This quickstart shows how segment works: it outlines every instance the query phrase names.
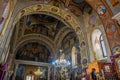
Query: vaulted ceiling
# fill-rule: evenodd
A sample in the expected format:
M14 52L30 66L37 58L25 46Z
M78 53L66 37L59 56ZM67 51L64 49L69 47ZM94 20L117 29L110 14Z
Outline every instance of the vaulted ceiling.
M63 20L59 19L56 18L51 15L51 16L46 14L38 13L40 14L34 13L35 14L31 14L23 16L20 20L16 23L14 32L13 34L14 40L11 41L14 41L14 47L18 48L16 50L16 52L18 57L15 58L17 59L21 58L21 55L24 59L24 57L28 56L32 59L31 55L32 55L34 56L39 54L35 53L34 55L34 49L33 51L29 51L28 49L29 48L24 46L28 45L30 49L30 46L32 45L29 45L31 41L31 43L40 44L38 45L42 47L40 48L44 48L41 51L45 49L48 51L49 55L57 53L59 53L59 49L61 49L62 48L65 53L71 53L70 52L72 47L75 46L79 45L79 40L77 35L76 34L75 30L69 26L65 24ZM25 4L36 4L45 2L43 3L47 4L45 3L51 4L60 8L67 9L76 16L79 17L81 17L84 13L86 10L89 14L92 10L92 9L85 0L18 0L17 7L15 10L17 13L17 8L25 6ZM23 51L28 51L29 55L28 55ZM36 49L38 49L39 52L38 53L40 52L37 46ZM36 57L34 57L34 60L36 60ZM71 56L69 54L67 55ZM32 46L31 49L32 50Z
M65 51L64 52L67 50L68 51L70 51L71 47L75 45L79 44L79 41L75 32L71 27L65 25L62 21L55 18L51 16L43 14L33 14L25 16L24 16L20 19L16 25L15 34L12 34L17 37L15 38L16 46L20 43L21 43L16 52L17 52L16 59L25 59L23 58L27 56L29 58L24 58L27 59L36 60L37 57L34 56L37 55L41 53L44 54L46 49L47 53L46 54L50 56L54 53L58 53L61 48ZM30 57L32 55L35 57ZM29 51L32 50L34 51ZM35 51L37 50L38 52ZM31 38L31 42L30 40ZM21 42L23 42L22 44ZM35 46L34 48L34 44ZM31 43L33 44L30 44ZM48 57L47 58L48 60Z

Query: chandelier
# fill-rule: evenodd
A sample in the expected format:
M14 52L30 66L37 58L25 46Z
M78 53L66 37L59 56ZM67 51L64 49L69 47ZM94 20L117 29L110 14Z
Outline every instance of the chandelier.
M65 67L70 66L70 61L64 58L64 52L63 54L61 49L60 51L60 55L59 59L56 59L52 64L56 67Z
M40 72L40 67L38 67L37 71L36 71L33 73L37 76L41 76L43 72L41 70Z

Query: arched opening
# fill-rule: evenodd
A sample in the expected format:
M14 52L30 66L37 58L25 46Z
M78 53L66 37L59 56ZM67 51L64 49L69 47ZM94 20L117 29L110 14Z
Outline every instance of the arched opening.
M11 47L11 51L15 54L15 65L18 64L18 68L14 71L18 71L15 76L12 78L16 80L20 79L20 80L25 78L25 77L29 78L32 76L29 76L31 72L33 76L34 75L35 79L35 80L38 79L48 80L48 76L52 75L50 76L56 75L58 78L61 73L60 72L61 69L57 68L59 69L55 72L59 74L54 74L56 73L52 72L53 74L46 75L46 73L48 73L51 71L48 71L52 62L60 57L59 50L62 49L64 54L64 58L67 60L72 61L71 58L72 60L71 56L72 50L71 50L73 46L78 47L79 47L79 39L74 29L71 28L71 26L67 26L65 23L60 20L52 16L44 14L30 14L24 16L15 24L15 28L14 29L15 33L11 35L15 36L12 39L11 44L14 43ZM46 72L44 77L43 78L40 74L38 78L36 74L35 75L34 73L35 69L36 71L38 67L43 68L47 67L47 69L45 69L49 72ZM75 52L76 59L76 63L73 67L77 65L81 65L80 58L78 57L82 57L80 55L80 49L78 48ZM21 76L18 74L17 73L20 71L21 65L24 67L26 72L24 74L23 72L21 73L25 75L23 76ZM28 71L29 68L33 69L33 71ZM37 61L38 65L36 67L36 63ZM25 42L29 42L30 43L23 43ZM29 40L33 41L31 43ZM23 63L25 61L28 63ZM26 75L26 73L27 71L28 75ZM78 58L78 63L77 60L77 56ZM42 70L41 70L39 71L44 71ZM38 41L39 43L36 42ZM59 43L56 42L61 42ZM15 49L13 48L16 47ZM53 51L50 50L52 49ZM42 65L39 64L44 64ZM31 63L33 64L30 64ZM33 67L30 67L31 66ZM70 74L69 75L70 77Z
M104 41L102 34L102 33L99 29L95 29L92 34L92 41L93 49L95 54L94 55L98 61L99 60L100 60L106 57L107 57L106 49Z

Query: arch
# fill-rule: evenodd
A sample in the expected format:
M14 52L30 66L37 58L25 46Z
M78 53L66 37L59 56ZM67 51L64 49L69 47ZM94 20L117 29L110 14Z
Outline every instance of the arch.
M92 40L92 45L95 58L98 60L102 59L107 56L105 44L103 43L103 39L101 30L99 29L94 29L91 36Z
M42 61L44 61L43 59L45 59L45 57L48 61L50 56L51 58L51 53L53 53L49 50L51 50L49 46L47 45L43 45L46 44L42 42L41 44L40 42L36 40L37 41L33 40L35 41L27 41L22 44L19 46L17 51L16 52L15 60L16 59L20 60L18 59L23 60L29 60L30 57L33 61L35 60L36 61L35 57L36 58L37 56L37 61L39 61L40 60L41 62L40 58L41 59L42 57ZM32 57L30 56L33 55Z
M82 37L80 39L81 41L85 39L84 36L84 34L82 30L81 29L83 28L80 28L80 22L76 20L78 19L73 15L69 13L69 12L59 8L55 6L44 4L37 4L35 5L28 6L22 9L17 13L19 14L16 14L16 15L13 22L13 26L15 26L15 24L19 21L21 17L27 15L32 14L36 14L36 13L40 14L40 13L52 16L60 20L64 23L65 23L65 25L72 27L76 32L78 37L80 37L81 33L82 35ZM78 33L78 29L79 27L79 31ZM87 49L85 52L86 54Z
M57 7L51 5L43 4L45 5L41 4L39 4L30 6L24 8L18 12L18 16L17 14L14 20L13 25L13 26L19 21L21 17L26 15L38 13L39 15L40 13L52 16L58 19L63 21L63 23L67 24L65 25L72 27L76 32L76 28L79 27L80 27L80 22L76 20L78 19L73 15L72 15L66 11ZM38 10L39 6L41 8L42 9ZM56 12L51 10L55 9L56 11Z
M37 37L35 37L35 35L30 36L29 34L28 36L24 37L25 39L20 41L16 46L16 47L13 51L13 53L17 54L16 53L19 48L20 47L30 42L39 42L37 43L43 42L40 44L46 45L48 46L46 46L51 53L53 53L52 57L53 56L54 56L55 51L54 53L55 46L54 48L53 43L50 43L52 42L48 40L42 36L41 38ZM44 38L44 42L43 40ZM31 39L31 37L32 37L32 38Z
M67 27L62 28L56 37L55 39L55 44L57 44L58 49L60 49L62 46L58 46L61 45L63 38L65 37L66 34L70 33L70 32L75 32L71 30L68 28ZM61 37L59 37L60 35ZM60 39L61 38L61 39ZM59 39L60 39L60 40Z

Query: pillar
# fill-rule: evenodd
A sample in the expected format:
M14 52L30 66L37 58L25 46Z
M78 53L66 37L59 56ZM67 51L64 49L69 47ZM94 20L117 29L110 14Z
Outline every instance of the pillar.
M48 80L50 80L50 66L48 66Z
M12 80L15 80L16 74L19 64L15 64L15 68L14 75Z

